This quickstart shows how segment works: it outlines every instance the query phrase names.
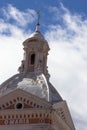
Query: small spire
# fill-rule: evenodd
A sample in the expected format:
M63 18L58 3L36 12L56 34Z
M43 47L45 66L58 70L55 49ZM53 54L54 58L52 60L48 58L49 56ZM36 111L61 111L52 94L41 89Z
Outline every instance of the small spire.
M36 32L40 32L39 31L40 22L39 24L40 18L40 11L37 11L37 18L38 18L36 26Z

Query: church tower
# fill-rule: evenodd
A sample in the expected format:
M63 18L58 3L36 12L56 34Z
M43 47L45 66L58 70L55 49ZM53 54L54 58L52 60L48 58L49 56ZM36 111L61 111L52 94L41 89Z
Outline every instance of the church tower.
M36 26L36 31L32 34L31 34L29 38L23 42L24 48L24 58L22 62L22 64L19 68L19 72L22 73L30 72L31 73L39 73L39 72L43 73L46 77L48 76L47 67L47 57L49 49L48 43L47 42L42 34L40 33L39 28L40 24L38 22Z
M10 78L0 85L0 130L75 130L69 111L65 100L62 99L62 98L57 91L50 82L49 78L50 76L47 69L47 59L49 48L48 42L46 41L44 37L39 30L39 25L40 27L39 21L36 26L36 29L34 33L30 35L30 37L23 42L24 50L24 58L21 63L21 65L18 70L19 70L19 73Z

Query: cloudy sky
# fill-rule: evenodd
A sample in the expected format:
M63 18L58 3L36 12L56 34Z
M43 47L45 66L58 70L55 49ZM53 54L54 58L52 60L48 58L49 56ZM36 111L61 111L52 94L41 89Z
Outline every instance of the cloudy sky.
M23 58L23 49L22 42L27 38L28 38L31 33L35 31L35 25L37 21L36 11L40 9L41 15L40 21L41 27L40 25L40 30L47 40L48 40L50 48L51 49L49 53L48 62L49 70L51 77L50 79L52 83L63 97L63 99L67 101L75 126L77 130L87 130L87 105L86 101L87 97L87 0L46 0L40 1L42 0L36 0L32 2L32 0L2 0L4 1L0 1L0 84L10 77L18 72L17 70L20 65Z

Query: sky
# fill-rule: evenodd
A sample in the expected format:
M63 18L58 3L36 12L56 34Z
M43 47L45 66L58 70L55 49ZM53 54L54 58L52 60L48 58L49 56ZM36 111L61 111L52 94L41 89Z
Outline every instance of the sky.
M25 39L28 38L31 33L35 31L35 26L37 22L37 18L36 11L40 11L40 30L43 35L44 35L48 42L50 47L50 50L48 58L48 67L50 75L51 75L50 80L51 82L62 96L64 100L66 100L74 122L75 126L77 130L87 130L87 105L86 101L87 97L87 0L33 0L35 1L29 0L2 0L4 1L0 1L0 84L13 75L17 73L18 73L18 68L20 65L23 58L23 48L22 44Z

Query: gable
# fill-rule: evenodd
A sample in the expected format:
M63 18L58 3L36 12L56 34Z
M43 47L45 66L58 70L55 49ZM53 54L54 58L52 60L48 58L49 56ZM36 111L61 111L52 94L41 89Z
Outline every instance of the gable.
M48 102L33 95L24 91L25 90L18 89L14 91L9 93L10 94L8 94L4 96L0 97L0 108L1 110L12 109L19 109L34 108L49 108L51 104Z

